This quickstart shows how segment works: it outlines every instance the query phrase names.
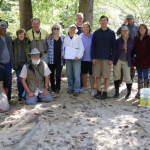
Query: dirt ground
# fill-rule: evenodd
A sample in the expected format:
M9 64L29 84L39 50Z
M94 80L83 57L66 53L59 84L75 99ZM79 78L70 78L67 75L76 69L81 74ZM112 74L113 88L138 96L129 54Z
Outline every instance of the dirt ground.
M67 94L67 83L66 72L63 68L62 79L62 89L60 94L52 94L53 100L51 103L39 103L33 106L26 105L24 101L19 103L17 100L17 96L16 77L13 75L12 99L11 110L5 113L4 114L0 113L0 150L150 150L150 109L143 107L139 106L139 100L134 98L137 91L137 75L135 78L132 89L132 97L127 100L124 97L126 93L126 87L125 83L120 89L120 95L118 99L111 98L114 94L113 79L111 75L111 80L108 92L109 99L105 100L97 100L90 96L90 87L89 89L89 93L85 93L81 94L77 97ZM89 86L89 77L88 79L88 88Z

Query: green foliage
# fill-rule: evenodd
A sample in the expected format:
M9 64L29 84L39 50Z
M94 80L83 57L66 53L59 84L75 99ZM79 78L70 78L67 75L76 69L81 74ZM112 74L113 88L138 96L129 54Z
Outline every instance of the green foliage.
M136 0L95 0L94 5L93 29L93 31L94 31L100 27L99 23L99 19L101 15L107 15L109 19L109 27L115 31L117 31L118 27L120 27L123 23L127 14L133 14L135 17L135 21L138 25L142 23L144 23L148 25L150 22L149 17L150 19L150 1L148 0L140 0L142 1ZM32 0L33 16L41 19L41 27L45 29L50 33L51 32L51 28L54 23L60 23L62 27L61 33L66 34L67 34L70 23L71 24L75 23L75 17L78 11L79 4L79 0ZM19 1L17 0L0 0L0 7L1 5L0 14L0 19L8 21L9 25L8 32L11 32L11 35L15 36L15 31L19 28L20 24L19 15Z
M0 11L0 19L3 20L7 21L8 23L8 27L7 31L11 36L15 36L16 31L19 27L20 26L19 23L19 4L18 0L5 0L5 2L4 0L1 8Z
M71 0L73 1L67 0L34 0L36 1L32 1L33 15L35 17L41 18L42 26L48 30L48 32L51 32L51 28L54 23L58 23L61 24L62 28L63 28L62 31L65 35L68 31L68 26L73 23L75 22L75 18L76 14L78 11L78 7L79 3L78 0Z

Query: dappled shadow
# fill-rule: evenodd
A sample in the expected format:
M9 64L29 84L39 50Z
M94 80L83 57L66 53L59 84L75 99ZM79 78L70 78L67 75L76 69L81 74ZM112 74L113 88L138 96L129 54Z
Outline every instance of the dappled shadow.
M77 150L82 149L95 150L104 150L102 149L111 150L117 150L119 149L124 150L137 149L142 148L140 149L148 148L149 140L148 142L149 133L139 119L139 118L143 118L143 122L150 121L148 109L141 107L134 103L137 99L132 98L127 100L124 97L126 93L126 89L125 85L120 88L120 94L118 99L111 98L114 94L115 90L113 84L110 84L108 92L109 99L105 100L97 100L90 96L90 93L80 93L78 97L75 97L71 94L67 94L67 81L65 76L63 76L62 83L62 89L60 94L52 94L53 100L55 101L48 103L43 103L39 102L37 105L32 106L26 105L22 102L17 102L15 99L11 107L10 112L4 113L3 116L4 117L1 121L1 126L2 124L6 125L2 128L0 128L0 149L10 150L14 149L17 150L22 149L27 150L31 149L54 150Z

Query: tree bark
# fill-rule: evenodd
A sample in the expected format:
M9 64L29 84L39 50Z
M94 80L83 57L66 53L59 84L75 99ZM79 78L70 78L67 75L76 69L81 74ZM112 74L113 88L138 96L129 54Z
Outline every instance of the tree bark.
M92 27L93 25L93 8L94 0L79 0L79 12L82 12L84 15L84 22L89 21Z
M19 0L19 5L20 19L20 28L22 28L26 30L27 31L32 28L31 23L31 19L33 18L32 11L32 5L31 0Z

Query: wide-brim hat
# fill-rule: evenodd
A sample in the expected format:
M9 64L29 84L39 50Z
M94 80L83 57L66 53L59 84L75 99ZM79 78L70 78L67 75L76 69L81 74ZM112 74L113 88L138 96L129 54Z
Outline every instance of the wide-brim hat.
M40 54L40 57L42 57L43 53L39 52L40 51L36 48L35 48L31 50L31 53L28 53L29 58L31 56L29 55L36 54Z
M0 24L0 28L6 29L7 27L7 23L5 21L1 21Z
M76 34L78 31L78 30L75 24L73 24L69 26L69 30L71 28L75 28L76 30Z

